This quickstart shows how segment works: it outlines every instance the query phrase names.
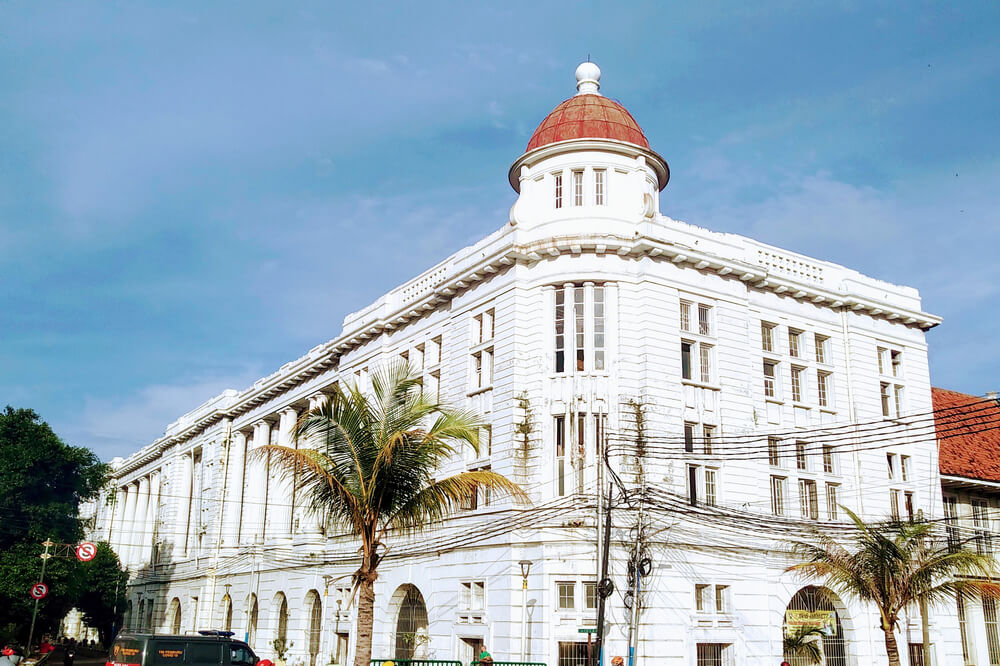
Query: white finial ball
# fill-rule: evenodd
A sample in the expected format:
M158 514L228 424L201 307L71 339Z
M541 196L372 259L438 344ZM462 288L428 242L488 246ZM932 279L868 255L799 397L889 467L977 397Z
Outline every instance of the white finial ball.
M601 73L600 68L594 63L589 61L580 64L576 70L575 74L577 82L577 89L581 92L598 92Z

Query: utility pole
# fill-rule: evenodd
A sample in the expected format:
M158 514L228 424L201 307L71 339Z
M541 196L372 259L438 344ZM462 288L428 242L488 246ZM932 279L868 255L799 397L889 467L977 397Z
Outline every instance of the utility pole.
M641 583L641 569L640 562L642 549L643 515L645 492L644 482L640 489L639 508L633 558L634 576L631 620L629 634L629 666L637 666L637 654Z
M611 500L612 486L609 482L606 509L604 519L602 549L599 554L600 568L598 583L598 609L596 642L594 648L596 653L594 657L598 666L603 665L603 651L606 599L613 592L607 575L609 560L611 521L612 523Z
M42 560L41 572L39 580L39 583L43 583L45 570L48 559L52 557L48 549L54 545L50 538L42 543L45 549L43 554L40 556ZM30 656L34 631L40 598L36 596L34 606L32 618L26 650Z

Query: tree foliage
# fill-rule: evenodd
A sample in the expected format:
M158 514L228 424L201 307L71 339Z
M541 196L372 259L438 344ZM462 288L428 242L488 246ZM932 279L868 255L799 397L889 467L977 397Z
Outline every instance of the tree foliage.
M354 533L361 541L361 562L354 579L359 591L358 630L355 666L369 666L374 604L374 586L385 540L390 532L414 532L460 507L463 499L483 488L490 488L495 496L507 495L526 501L526 496L517 484L492 471L464 472L444 478L436 478L442 465L454 458L465 444L479 450L478 432L482 422L474 414L431 401L421 390L420 379L404 364L395 364L373 374L371 396L354 387L346 390L338 386L326 402L302 417L296 430L299 447L266 446L255 449L255 455L269 459L307 491L314 510L328 511L333 519Z
M895 634L900 613L908 606L918 603L922 599L930 603L953 603L957 594L975 594L1000 599L1000 586L993 580L996 564L993 558L940 538L940 525L926 520L866 523L848 509L844 509L856 527L850 549L831 536L818 532L814 541L794 543L794 551L803 561L788 568L806 578L819 578L840 594L874 604L880 612L880 622L890 666L900 666L899 652Z
M128 574L123 570L118 557L107 542L98 542L96 556L89 562L81 565L84 582L84 588L75 606L83 613L86 624L97 629L102 643L109 644L115 629L122 626L125 609Z
M107 469L89 449L66 445L33 410L7 407L0 414L0 631L22 642L26 640L34 602L28 595L30 587L40 579L42 542L48 539L60 544L74 544L82 538L83 531L79 517L79 503L96 496L106 477ZM77 562L73 559L53 557L46 566L45 581L51 591L40 603L35 637L56 629L60 620L78 600L84 585Z

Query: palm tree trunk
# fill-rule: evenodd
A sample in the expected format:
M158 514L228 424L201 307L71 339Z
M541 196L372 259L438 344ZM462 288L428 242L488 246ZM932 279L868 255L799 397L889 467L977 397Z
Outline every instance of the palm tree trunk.
M371 658L372 646L374 599L374 580L365 571L362 575L359 587L359 598L357 628L357 635L354 666L369 666Z
M901 666L899 650L895 636L891 624L887 628L883 626L884 637L889 666Z

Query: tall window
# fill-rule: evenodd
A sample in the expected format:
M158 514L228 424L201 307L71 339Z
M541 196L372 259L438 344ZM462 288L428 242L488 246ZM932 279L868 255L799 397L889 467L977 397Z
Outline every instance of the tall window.
M573 171L574 206L583 206L583 171Z
M691 316L692 304L691 302L682 300L680 303L680 319L679 323L681 331L692 332L691 325Z
M773 515L781 516L785 515L786 478L778 476L771 476L771 507Z
M682 378L689 380L693 379L692 372L692 350L694 343L686 341L681 341L681 356Z
M839 489L839 484L826 483L826 492L827 514L829 520L838 520Z
M696 666L730 666L731 662L731 651L732 645L725 643L697 643L696 648L696 653L697 657Z
M800 506L800 513L803 518L814 520L818 520L819 516L817 489L815 481L808 479L799 479Z
M956 594L957 606L957 613L961 638L964 664L970 663L970 643L968 637L966 620L965 603L962 595L960 592Z
M715 435L715 426L705 425L703 427L703 443L705 455L713 455L713 442Z
M777 376L777 362L765 360L763 365L764 393L766 397L777 397L776 374Z
M696 465L687 465L687 484L688 500L690 505L695 506L698 504L698 499L699 495L698 488L698 477L699 467Z
M792 398L793 402L802 402L802 386L805 369L797 366L791 366L791 378Z
M830 372L817 371L817 384L818 402L821 407L825 407L829 406L830 384Z
M803 332L797 329L789 328L788 333L789 355L795 357L800 357L800 345L801 337Z
M996 605L996 600L990 597L982 596L982 603L986 632L989 661L991 665L996 664L1000 664L1000 634L998 634L998 623Z
M681 366L683 379L699 381L703 383L711 383L713 379L713 360L714 346L705 343L681 340Z
M808 461L806 449L806 443L802 441L797 441L795 444L796 468L800 470L806 470L808 466Z
M961 540L958 523L958 509L957 498L953 496L943 496L946 532L949 551L954 552L961 547Z
M594 295L594 334L593 344L594 350L594 370L605 370L605 288L602 286L596 286L593 293Z
M988 507L986 500L982 499L974 499L971 501L972 509L973 524L975 532L975 539L977 552L982 555L992 555L991 535L989 530Z
M557 488L557 493L560 497L566 495L566 445L565 416L559 415L554 417L555 445L556 478Z
M706 468L705 473L705 503L709 506L717 506L717 486L716 484L717 474L716 470L710 468Z
M711 316L711 307L704 304L699 304L698 308L699 324L699 334L707 336L711 335L711 324L710 320Z
M575 607L575 582L557 582L558 600L558 606L559 610L573 610Z
M893 520L900 520L900 507L901 491L898 489L890 489L890 515Z
M602 169L594 169L594 182L595 188L594 192L595 196L595 205L601 206L605 204L605 183L606 171Z
M581 286L567 285L555 289L553 318L554 326L554 369L557 374L569 371L582 372L606 369L606 313L607 289L603 286ZM588 322L588 309L591 314Z
M780 466L780 440L776 437L768 437L767 443L768 445L768 458L770 466Z
M774 339L774 331L777 325L765 322L761 322L762 349L766 352L775 352Z
M684 451L691 454L694 450L694 441L696 424L692 423L684 423Z
M699 345L700 357L700 380L704 383L710 383L712 379L712 366L711 361L712 347L703 343Z
M834 473L834 453L833 446L825 443L822 448L823 464L823 471L829 474Z
M830 337L818 334L814 334L815 354L815 359L817 363L827 363L829 338Z
M563 181L561 173L556 173L553 175L554 181L554 207L559 210L563 205Z

